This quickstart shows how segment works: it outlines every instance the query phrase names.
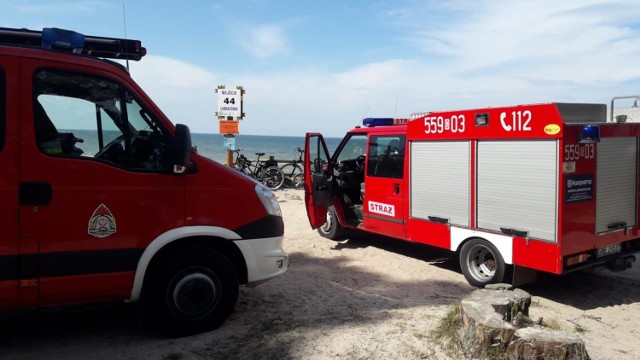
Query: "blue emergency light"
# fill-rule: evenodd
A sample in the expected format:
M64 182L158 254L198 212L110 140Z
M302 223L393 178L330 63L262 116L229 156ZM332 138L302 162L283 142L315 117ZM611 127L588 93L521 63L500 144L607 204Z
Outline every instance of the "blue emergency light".
M367 118L363 119L363 125L367 127L384 126L394 125L394 119L392 118Z
M55 49L93 57L112 59L130 60L139 61L142 57L146 55L146 48L143 47L140 40L136 40L123 38L111 38L86 35L69 30L54 28L45 28L41 31L37 31L25 29L6 28L0 27L0 44L7 46L28 47L26 48L40 47L46 50Z
M599 126L595 125L584 125L583 130L579 135L579 139L578 139L580 143L596 143L600 142L600 131Z
M42 33L42 49L59 49L70 50L74 53L78 54L82 53L85 40L84 35L73 31L56 28L43 28Z

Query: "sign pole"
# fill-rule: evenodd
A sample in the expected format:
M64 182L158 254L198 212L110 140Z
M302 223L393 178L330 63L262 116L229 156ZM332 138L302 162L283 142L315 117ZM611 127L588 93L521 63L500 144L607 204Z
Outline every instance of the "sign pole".
M231 149L227 149L227 154L226 165L229 167L233 167L233 152Z
M233 166L233 152L235 149L235 135L239 133L239 120L242 120L245 114L243 112L243 95L245 91L242 86L236 86L236 89L226 89L225 85L218 85L215 91L218 95L218 111L215 113L219 120L219 133L224 135L225 139L224 147L226 148L227 155L226 160L226 164L229 168Z

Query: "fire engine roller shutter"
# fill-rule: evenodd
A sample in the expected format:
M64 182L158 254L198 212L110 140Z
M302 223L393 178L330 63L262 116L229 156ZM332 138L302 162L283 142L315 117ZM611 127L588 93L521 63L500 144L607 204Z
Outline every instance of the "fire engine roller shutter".
M411 142L411 172L410 176L411 196L411 217L428 220L429 216L450 220L449 224L458 225L466 227L470 225L470 143L466 141L431 141L427 142Z
M558 157L558 146L555 140L551 141L478 141L477 146L477 224L479 228L498 231L502 228L528 232L528 237L556 242Z
M602 138L597 147L596 204L596 233L609 232L608 224L624 222L628 226L636 226L637 168L638 145L635 137L621 137L619 138Z

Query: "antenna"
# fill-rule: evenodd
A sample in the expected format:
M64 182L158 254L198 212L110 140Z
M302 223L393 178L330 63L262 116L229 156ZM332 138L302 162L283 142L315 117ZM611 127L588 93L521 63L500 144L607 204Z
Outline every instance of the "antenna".
M393 116L395 119L397 111L398 100L398 96L396 99L395 109L394 107L394 114Z
M363 113L363 115L361 117L357 122L355 127L359 127L360 121L361 123L362 119L364 119L365 116L369 109L369 106L367 106L367 107Z
M126 17L125 6L124 1L122 6L123 14L124 31L124 35L125 41L127 38L127 32ZM129 71L129 61L130 60L126 59L126 66L128 73Z
M360 117L363 118L364 118L369 109L369 107L368 105L365 111L364 111L362 116Z

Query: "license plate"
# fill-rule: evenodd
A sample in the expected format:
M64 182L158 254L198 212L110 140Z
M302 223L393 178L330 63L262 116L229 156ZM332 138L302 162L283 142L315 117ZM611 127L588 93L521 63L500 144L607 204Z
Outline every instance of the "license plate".
M611 244L603 247L597 248L596 255L598 258L614 254L620 253L621 251L621 243L617 243L615 244Z

